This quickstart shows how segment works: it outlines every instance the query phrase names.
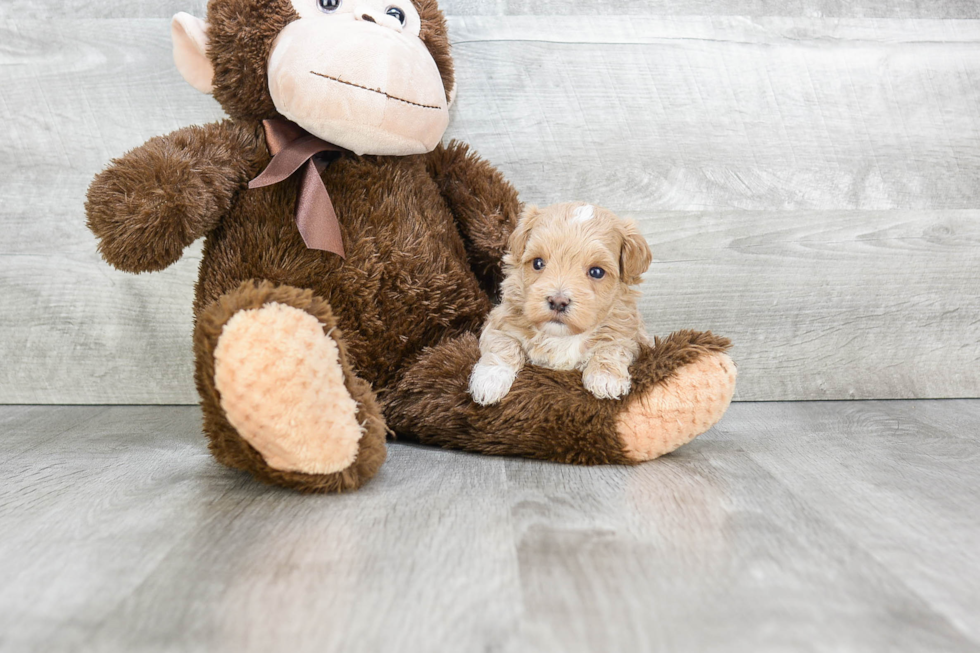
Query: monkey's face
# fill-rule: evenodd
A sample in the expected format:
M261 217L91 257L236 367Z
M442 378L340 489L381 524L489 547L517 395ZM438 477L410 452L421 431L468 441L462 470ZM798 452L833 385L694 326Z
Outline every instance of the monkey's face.
M428 152L437 145L448 125L448 103L438 67L419 37L422 22L411 0L291 0L299 19L287 24L274 43L268 64L269 89L277 111L319 137L358 153L404 155Z
M211 0L208 8L210 24L182 12L173 19L174 60L187 81L200 90L213 93L232 117L243 120L259 120L281 114L320 138L360 154L405 155L428 152L436 147L448 125L447 85L452 86L452 66L444 20L435 0Z

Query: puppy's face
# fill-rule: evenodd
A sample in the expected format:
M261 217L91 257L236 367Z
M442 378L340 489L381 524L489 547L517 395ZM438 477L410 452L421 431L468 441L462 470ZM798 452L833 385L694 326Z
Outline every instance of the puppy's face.
M537 329L553 335L575 335L592 330L604 319L614 305L629 292L628 286L639 283L641 274L649 267L651 255L648 245L631 220L620 218L605 209L582 203L565 203L541 209L532 206L526 210L510 240L510 252L506 261L509 271L507 292L520 303L525 317Z

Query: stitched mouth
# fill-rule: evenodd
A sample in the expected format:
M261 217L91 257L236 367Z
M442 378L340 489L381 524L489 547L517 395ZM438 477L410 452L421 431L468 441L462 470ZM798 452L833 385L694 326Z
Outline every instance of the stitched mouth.
M404 103L413 106L426 109L441 110L442 108L437 106L427 105L414 102L389 94L379 89L374 89L361 85L350 82L328 75L310 70L311 74L342 84L382 95L389 99Z

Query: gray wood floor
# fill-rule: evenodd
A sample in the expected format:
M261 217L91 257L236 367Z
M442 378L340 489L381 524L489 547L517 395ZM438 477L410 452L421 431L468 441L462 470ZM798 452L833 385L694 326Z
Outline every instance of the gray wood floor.
M0 407L0 648L4 651L280 650L353 651L978 651L980 641L980 401L954 401L736 404L719 427L669 457L635 468L581 468L489 458L393 443L383 473L361 492L344 496L304 497L257 484L211 461L199 430L199 411L192 407Z

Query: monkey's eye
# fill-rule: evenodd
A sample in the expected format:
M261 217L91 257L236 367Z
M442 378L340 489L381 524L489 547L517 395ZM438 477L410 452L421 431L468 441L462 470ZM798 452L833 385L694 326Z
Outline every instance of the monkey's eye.
M602 279L606 273L604 269L600 267L592 267L589 271L589 276L594 279Z
M532 262L532 266L534 270L539 271L545 268L545 261L541 258L535 258Z
M338 10L342 4L342 0L317 0L320 10L326 13L332 13Z
M402 9L395 6L391 6L386 9L386 14L390 16L395 17L404 26L406 18L405 13Z

